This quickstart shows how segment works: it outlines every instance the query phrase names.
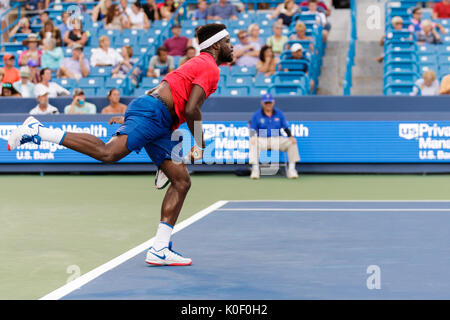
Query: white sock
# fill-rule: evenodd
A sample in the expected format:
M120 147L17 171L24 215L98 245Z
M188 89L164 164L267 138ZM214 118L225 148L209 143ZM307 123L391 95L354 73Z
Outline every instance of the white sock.
M158 251L165 247L168 247L173 229L173 226L161 221L159 224L156 235L153 245L153 248Z
M294 162L289 162L288 167L289 170L296 170L296 163Z
M65 132L60 129L55 129L43 127L39 127L39 131L38 133L42 140L58 144L61 144L65 136Z
M259 164L253 164L252 167L253 170L259 170Z

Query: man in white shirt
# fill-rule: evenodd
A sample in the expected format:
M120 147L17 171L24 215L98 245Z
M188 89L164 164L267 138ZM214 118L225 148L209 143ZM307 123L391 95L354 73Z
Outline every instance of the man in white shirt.
M38 103L38 104L35 108L31 109L29 113L32 115L38 115L55 114L59 114L59 112L57 108L49 104L48 99L49 91L47 87L42 84L37 84L35 88L35 95L37 99Z
M31 97L35 97L34 90L35 90L35 86L30 80L30 71L28 66L24 66L20 68L19 74L21 79L18 81L13 83L13 87L20 93L22 97L27 98Z
M122 56L114 49L110 48L110 41L109 37L105 36L101 36L99 39L99 48L94 49L91 56L90 63L92 67L107 66L115 66L123 60Z

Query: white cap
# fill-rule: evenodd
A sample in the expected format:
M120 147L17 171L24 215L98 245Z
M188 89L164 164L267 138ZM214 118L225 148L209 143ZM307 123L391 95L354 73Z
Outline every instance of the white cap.
M38 97L42 96L49 93L49 90L45 85L41 84L37 84L35 87L35 96Z
M303 52L303 48L302 45L298 43L294 43L290 49L291 52L295 52L299 50L302 50Z

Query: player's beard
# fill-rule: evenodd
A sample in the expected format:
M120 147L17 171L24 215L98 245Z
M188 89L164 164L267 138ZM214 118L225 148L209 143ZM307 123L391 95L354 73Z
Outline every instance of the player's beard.
M225 50L221 50L219 54L219 60L223 63L228 63L233 61L233 56L232 51L228 52L225 52Z

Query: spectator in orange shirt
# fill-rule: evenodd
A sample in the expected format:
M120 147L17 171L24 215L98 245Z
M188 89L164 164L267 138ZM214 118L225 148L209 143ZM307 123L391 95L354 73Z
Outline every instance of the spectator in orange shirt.
M2 80L2 83L13 83L20 80L19 70L18 69L14 67L14 61L15 57L14 56L10 54L6 54L3 58L4 65L5 65L3 69L4 73L4 76Z
M442 2L436 3L433 9L432 18L435 19L443 19L450 18L450 0L443 0Z

